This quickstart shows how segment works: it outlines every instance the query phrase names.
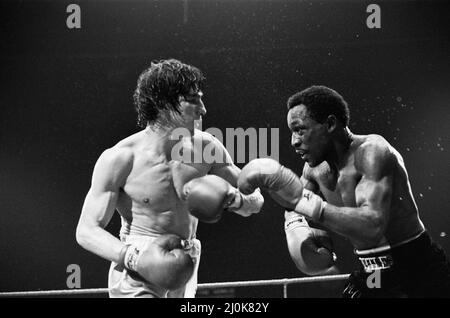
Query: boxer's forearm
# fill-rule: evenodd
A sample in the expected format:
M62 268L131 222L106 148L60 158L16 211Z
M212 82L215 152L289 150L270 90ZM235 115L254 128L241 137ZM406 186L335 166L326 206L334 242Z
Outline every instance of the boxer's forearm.
M76 236L77 242L85 249L107 260L119 263L123 262L124 252L124 245L121 241L105 230L99 226L88 226L81 224L77 227Z
M327 204L323 211L320 223L330 230L350 239L353 242L355 242L362 246L369 248L377 245L383 236L385 227L385 221L378 212L372 210L368 207L337 207L331 204Z

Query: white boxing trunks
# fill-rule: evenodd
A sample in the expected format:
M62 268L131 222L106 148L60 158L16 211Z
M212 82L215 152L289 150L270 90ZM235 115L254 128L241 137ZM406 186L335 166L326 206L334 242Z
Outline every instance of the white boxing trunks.
M167 290L146 281L141 278L137 273L130 271L123 266L113 262L111 264L109 272L108 280L109 298L129 298L133 297L160 298L194 298L197 290L197 280L201 251L201 242L194 238L186 241L187 245L185 248L194 261L194 270L192 276L186 285L176 290ZM141 249L146 243L150 243L158 237L141 236L137 235L123 235L120 240L126 244L133 244Z

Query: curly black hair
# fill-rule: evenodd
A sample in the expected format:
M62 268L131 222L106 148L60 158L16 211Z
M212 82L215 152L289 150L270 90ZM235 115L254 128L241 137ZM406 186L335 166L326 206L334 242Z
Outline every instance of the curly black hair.
M178 98L189 94L190 90L198 91L203 89L206 79L202 72L197 68L191 65L185 64L175 59L166 59L168 60L152 61L150 66L139 75L136 88L133 95L134 105L138 115L137 122L138 126L144 128L150 123L156 120L160 111L172 109L179 112L179 105Z
M333 115L345 126L349 126L350 114L348 104L339 93L332 89L325 86L312 86L292 95L288 100L287 105L288 110L298 105L303 104L307 109L311 118L320 123L324 123L329 115Z

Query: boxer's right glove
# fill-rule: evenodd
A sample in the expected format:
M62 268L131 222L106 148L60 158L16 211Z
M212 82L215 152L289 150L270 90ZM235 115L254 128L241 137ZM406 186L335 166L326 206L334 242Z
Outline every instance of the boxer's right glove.
M247 194L253 192L257 187L267 190L273 199L288 210L293 210L315 221L319 221L326 203L321 197L308 190L303 188L303 185L297 175L289 169L283 166L275 160L268 158L261 158L250 161L242 170L238 179L238 188L242 193Z
M237 190L232 187L226 180L214 175L208 175L191 180L183 186L182 199L186 201L189 212L203 222L208 223L214 223L220 220L223 213L235 198Z
M300 271L308 275L322 275L331 272L333 269L336 257L333 251L331 239L326 232L321 230L310 227L304 217L294 212L285 211L285 231L288 248L290 255L296 266Z
M128 245L124 255L124 266L128 269L136 272L145 280L162 288L170 290L178 289L187 283L193 273L194 268L194 264L192 259L184 248L184 241L175 235L169 234L157 238L153 241L148 243L141 249L133 245Z
M259 190L255 191L251 194L247 195L242 194L227 181L215 175L208 175L193 179L184 185L181 199L185 200L189 212L203 222L212 223L218 222L225 211L230 211L240 215L246 217L259 212L264 202L264 199Z

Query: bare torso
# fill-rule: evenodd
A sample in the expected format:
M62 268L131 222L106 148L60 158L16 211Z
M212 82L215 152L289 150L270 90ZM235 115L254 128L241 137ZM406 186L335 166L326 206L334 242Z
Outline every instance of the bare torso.
M185 203L180 199L183 187L186 183L192 179L206 175L210 169L210 165L205 163L184 163L171 157L171 146L167 151L163 141L155 139L150 144L144 130L119 142L115 147L131 151L132 166L129 174L124 184L120 189L117 205L117 209L121 216L122 222L121 234L142 235L155 236L168 233L176 234L182 238L192 238L196 231L198 220L189 214Z
M360 136L355 135L353 141L350 146L347 156L342 167L336 168L332 167L325 161L313 168L307 167L304 172L306 178L314 184L317 190L321 192L327 202L339 207L357 207L358 204L355 192L359 183L363 176L355 162L358 151L363 143L368 141L373 142L382 142L388 144L382 137L374 135ZM392 193L387 226L384 236L384 239L380 242L380 246L386 244L395 245L411 238L423 231L424 227L419 217L417 207L413 197L406 169L402 157L390 144L389 148L393 155L394 161L392 172ZM355 247L358 248L357 242L352 242Z

